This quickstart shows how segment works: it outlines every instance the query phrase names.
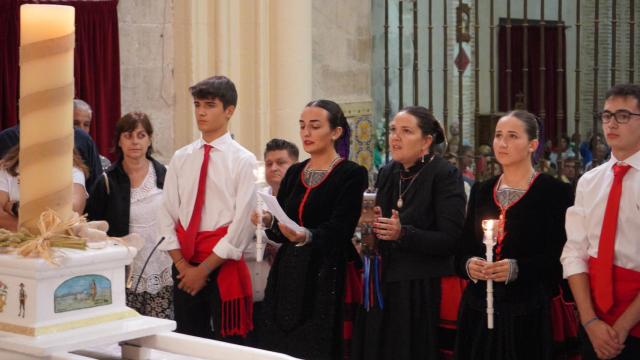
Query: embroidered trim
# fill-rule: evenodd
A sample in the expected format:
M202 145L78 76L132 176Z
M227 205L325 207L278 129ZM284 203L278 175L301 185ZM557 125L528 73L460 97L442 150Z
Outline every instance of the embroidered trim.
M150 161L149 163L149 169L146 176L141 185L135 188L131 188L131 192L130 201L132 203L140 201L161 191L161 190L157 188L157 178L155 170Z
M528 192L531 188L533 184L540 174L536 171L535 171L529 182L529 186L520 197L516 199L507 206L503 206L501 202L499 201L497 193L499 188L502 181L502 175L498 180L495 185L493 189L493 200L496 205L500 209L500 213L498 226L497 237L497 241L496 245L494 249L496 256L496 260L500 260L503 241L507 234L505 230L506 224L506 219L507 211L521 200Z
M321 181L313 185L307 184L305 180L305 176L306 168L301 174L301 181L306 190L302 200L298 208L298 220L300 226L304 226L303 219L304 207L311 191L313 189L324 183L329 176L332 171L341 163L343 159L338 157L332 163L324 176Z

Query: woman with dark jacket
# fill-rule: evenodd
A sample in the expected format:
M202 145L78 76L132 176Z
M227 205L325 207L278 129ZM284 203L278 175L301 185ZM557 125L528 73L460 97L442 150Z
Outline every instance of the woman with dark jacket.
M122 117L116 125L116 151L119 159L96 182L91 191L87 206L89 220L106 220L109 224L108 235L119 237L135 232L145 240L144 247L138 252L131 265L129 278L127 282L127 305L133 308L143 315L173 319L172 296L171 260L167 254L161 251L151 252L159 241L156 223L156 211L162 200L162 189L166 172L166 168L151 157L152 147L151 140L153 129L147 114L138 112L132 112ZM141 273L144 262L151 257L143 273Z
M457 239L462 231L466 201L462 178L459 171L446 160L433 152L433 145L444 141L444 133L439 123L425 107L413 106L402 109L391 122L389 132L389 143L393 161L381 168L376 186L377 190L375 217L373 229L378 240L372 256L365 258L364 307L357 315L354 337L353 359L437 359L439 350L443 345L439 338L440 309L442 293L441 279L454 274L453 259Z
M299 119L301 140L305 151L310 154L310 159L291 166L282 181L277 196L278 201L288 216L302 226L304 231L296 231L277 221L272 224L272 217L268 212L263 219L270 228L267 232L270 239L282 244L277 253L269 275L263 303L264 323L259 326L259 338L263 348L306 359L340 359L345 357L345 345L350 338L350 332L345 331L345 323L349 323L344 311L349 303L347 293L359 292L357 285L350 281L357 277L353 261L358 257L351 240L361 212L363 193L367 186L367 172L365 168L348 160L349 137L350 129L344 114L337 104L328 100L318 100L307 104Z
M554 352L554 342L564 330L559 316L552 321L553 309L563 309L559 296L559 286L562 279L562 269L559 259L566 240L565 215L567 209L574 201L571 187L548 175L536 173L532 163L532 155L538 147L538 124L534 114L516 109L503 117L497 122L493 144L494 153L503 170L503 174L475 184L471 192L465 227L456 261L456 268L460 276L471 280L464 293L460 307L455 355L455 359L528 360L550 360L558 357L565 344L558 343ZM482 220L496 220L498 224L494 233L493 262L487 262L485 258L486 250ZM487 305L487 280L493 281L494 327L488 330Z

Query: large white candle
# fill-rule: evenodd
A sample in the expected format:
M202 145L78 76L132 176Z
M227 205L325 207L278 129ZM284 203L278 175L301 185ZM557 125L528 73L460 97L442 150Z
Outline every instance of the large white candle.
M48 208L55 210L63 220L72 216L72 177L73 131L74 61L74 27L75 9L71 6L26 4L21 6L20 11L20 159L19 167L20 179L20 203L19 226L35 231L35 223L42 212Z
M486 248L486 259L487 263L493 263L493 250L495 243L495 227L498 221L494 220L483 220L482 224L484 235L483 243L485 244ZM493 280L488 279L487 282L486 292L487 308L487 325L488 329L494 329L494 312L493 301L494 303L493 294Z

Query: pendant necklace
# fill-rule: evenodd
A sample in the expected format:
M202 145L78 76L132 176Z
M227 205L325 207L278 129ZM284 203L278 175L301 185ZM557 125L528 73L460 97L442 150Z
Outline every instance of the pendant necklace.
M403 196L405 195L424 168L431 162L435 155L432 155L427 162L423 166L412 178L409 184L405 189L406 190L402 191L402 176L400 176L399 183L399 196L396 204L398 209L402 208L404 204L403 200Z

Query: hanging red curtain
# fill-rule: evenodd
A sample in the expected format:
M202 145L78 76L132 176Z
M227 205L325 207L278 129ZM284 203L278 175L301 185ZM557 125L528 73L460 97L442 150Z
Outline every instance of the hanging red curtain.
M542 115L540 103L542 80L544 78L544 116L542 116L546 139L551 139L555 142L558 137L558 122L560 122L562 133L566 133L567 105L566 88L566 51L565 32L563 27L560 36L556 22L547 22L544 28L544 77L540 73L541 62L540 55L542 48L541 30L538 21L529 20L527 30L527 38L525 42L523 21L519 19L512 19L511 36L510 44L511 48L511 104L508 103L507 90L507 37L506 20L501 18L498 34L498 75L499 79L498 98L498 110L503 111L508 111L514 108L519 93L524 94L523 86L524 46L527 45L528 68L526 106L527 110L539 116ZM559 76L558 69L565 69L563 76ZM560 107L563 118L558 118L558 111Z
M119 39L117 9L118 0L95 0L91 1L75 0L2 0L0 7L0 17L2 33L0 39L6 34L6 44L16 44L13 46L7 45L5 53L0 55L0 80L3 85L2 102L0 104L2 129L14 125L18 120L17 111L19 73L18 60L19 28L19 4L56 4L73 6L75 10L75 33L76 39L74 71L75 81L75 97L85 101L93 108L91 135L95 141L101 154L108 155L113 145L112 140L116 122L120 116L120 79L119 56ZM13 106L4 104L13 102Z
M4 49L0 53L0 126L3 130L16 124L18 119L17 112L19 75L18 71L19 55L18 47L19 43L18 37L19 27L18 17L16 15L18 11L18 1L10 0L12 1L0 1L0 43Z

